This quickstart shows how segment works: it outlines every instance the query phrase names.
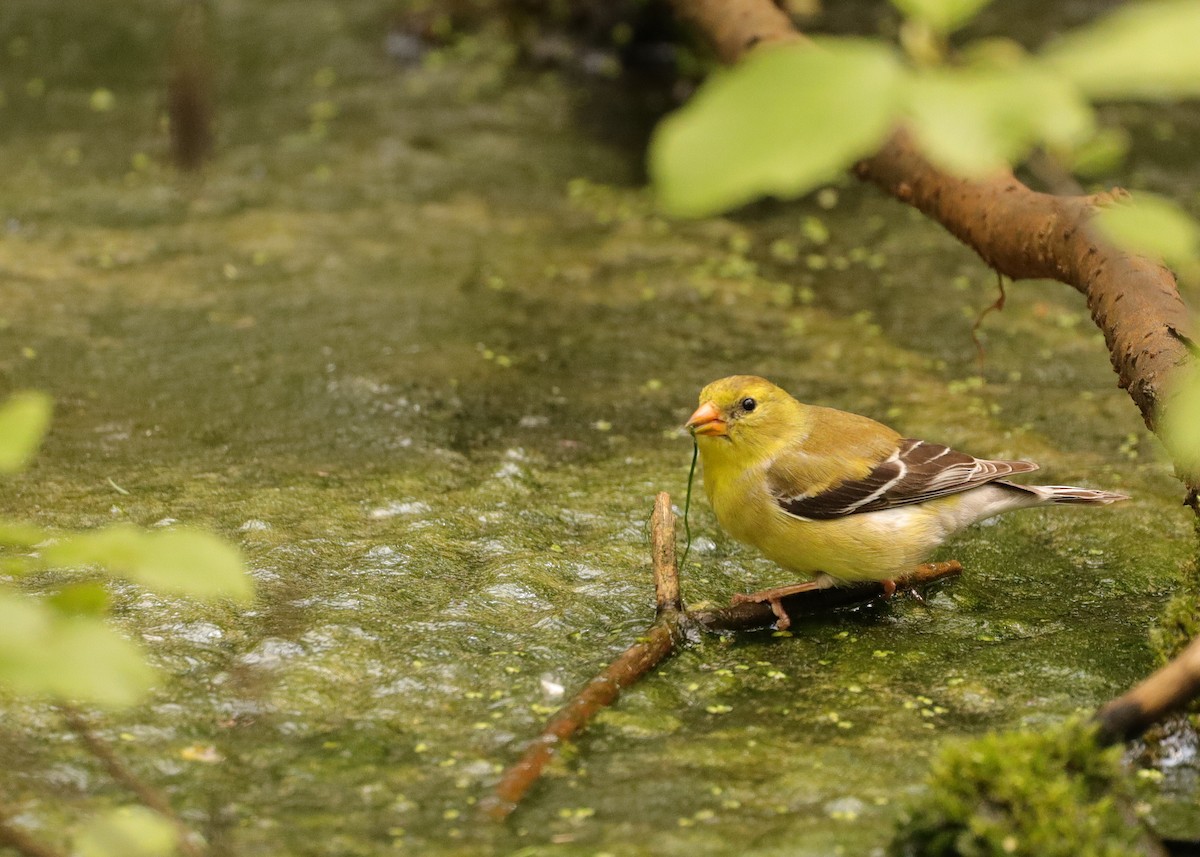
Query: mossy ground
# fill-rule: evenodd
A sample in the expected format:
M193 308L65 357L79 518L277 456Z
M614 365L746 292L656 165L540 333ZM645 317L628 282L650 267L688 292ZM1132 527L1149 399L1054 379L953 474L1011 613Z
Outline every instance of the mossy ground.
M1072 857L1083 854L1099 857L1128 857L1156 853L1149 845L1149 838L1136 819L1134 795L1128 773L1122 769L1120 746L1101 751L1095 741L1095 727L1075 719L1044 731L999 734L947 746L931 767L928 790L909 807L890 851L899 857L978 857L1008 855L1035 857Z

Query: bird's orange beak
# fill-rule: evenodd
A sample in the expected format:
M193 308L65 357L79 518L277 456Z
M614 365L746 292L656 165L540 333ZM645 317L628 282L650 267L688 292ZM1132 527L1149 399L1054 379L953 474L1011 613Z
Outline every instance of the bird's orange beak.
M727 422L723 420L717 407L711 402L705 402L699 406L686 423L686 427L695 435L722 436L727 435Z

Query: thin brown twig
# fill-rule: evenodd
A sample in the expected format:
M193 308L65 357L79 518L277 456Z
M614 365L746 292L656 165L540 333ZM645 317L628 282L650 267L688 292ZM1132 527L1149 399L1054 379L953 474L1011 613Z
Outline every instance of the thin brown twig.
M979 336L979 331L986 317L993 312L1001 312L1005 308L1007 296L1005 290L1003 273L996 272L996 279L998 291L998 296L995 301L983 310L977 317L971 328L971 337L977 351L977 361L982 367L986 357L986 351Z
M656 618L645 634L595 677L555 714L514 765L509 767L482 808L485 814L498 821L507 817L538 779L563 742L587 726L596 714L615 700L623 688L631 685L673 653L680 639L679 624L682 613L677 569L674 556L675 536L675 518L668 493L662 492L657 496L652 521L652 550L657 609Z
M111 746L96 733L87 719L78 710L68 706L62 706L61 711L68 726L79 736L85 747L101 764L113 780L134 793L142 804L165 818L175 827L180 851L187 857L204 857L205 851L196 845L193 832L172 808L164 795L136 775L117 755Z
M563 742L584 728L598 712L612 703L623 688L632 684L672 654L676 647L677 636L667 622L656 621L644 636L594 678L550 719L542 733L526 749L518 761L507 769L491 796L482 803L483 812L499 822L508 816L538 779Z
M615 701L619 694L673 654L682 643L681 623L684 619L710 631L737 631L769 627L777 620L768 603L744 603L717 610L684 611L675 556L676 527L668 493L657 494L652 521L652 554L657 608L655 620L646 632L560 709L548 722L540 735L528 745L519 760L505 771L492 794L481 803L484 814L499 822L508 817L541 776L563 742L584 729L597 713ZM872 600L884 594L883 584L867 583L847 587L801 593L780 600L790 618ZM923 565L913 575L897 581L897 589L910 589L962 572L958 562Z

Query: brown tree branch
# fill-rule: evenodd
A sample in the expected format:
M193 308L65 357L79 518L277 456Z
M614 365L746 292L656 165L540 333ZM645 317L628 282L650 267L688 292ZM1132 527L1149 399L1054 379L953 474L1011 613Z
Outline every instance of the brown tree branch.
M656 595L656 616L660 617L666 612L680 613L683 609L675 552L676 544L675 516L673 512L669 492L660 492L656 498L651 520L653 577Z
M910 136L901 128L871 157L857 164L854 174L931 217L977 253L991 268L1013 279L1050 278L1069 284L1085 296L1093 321L1103 333L1120 386L1128 391L1151 431L1158 431L1163 413L1184 374L1194 363L1183 341L1170 330L1187 333L1192 327L1173 275L1157 261L1121 250L1097 236L1090 222L1098 207L1111 201L1116 194L1060 197L1033 191L1007 172L985 179L963 179L937 168L916 148ZM736 62L755 45L787 43L801 39L788 17L769 0L670 0L678 15L699 30L726 63ZM1177 472L1193 499L1200 488L1200 472L1177 461Z

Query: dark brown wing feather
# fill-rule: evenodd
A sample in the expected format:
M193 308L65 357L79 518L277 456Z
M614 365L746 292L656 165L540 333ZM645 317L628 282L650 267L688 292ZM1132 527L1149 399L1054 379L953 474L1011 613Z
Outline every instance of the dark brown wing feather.
M811 520L825 520L915 503L965 491L1003 477L1038 469L1035 463L1023 461L1003 461L978 459L945 446L912 439L902 439L896 451L861 479L843 482L813 496L796 496L776 495L777 502L788 514Z

